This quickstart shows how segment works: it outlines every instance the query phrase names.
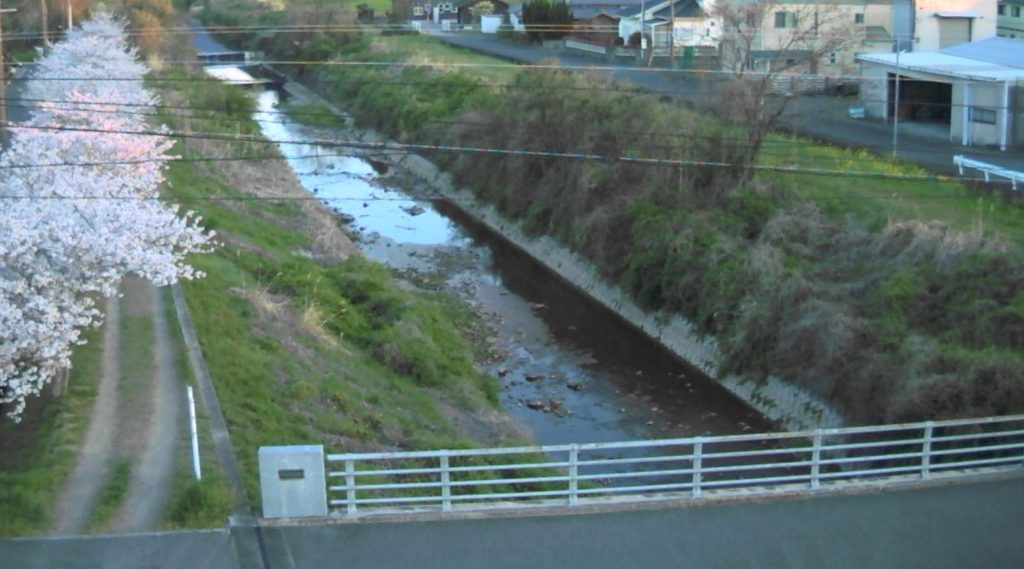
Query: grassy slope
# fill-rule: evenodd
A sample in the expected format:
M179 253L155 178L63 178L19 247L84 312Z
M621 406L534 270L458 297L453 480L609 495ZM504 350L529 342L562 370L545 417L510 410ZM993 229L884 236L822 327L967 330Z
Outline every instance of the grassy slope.
M235 197L246 195L221 183L215 168L191 163L173 163L168 172L172 195L202 215L206 226L217 231L225 245L212 254L194 257L194 265L206 273L205 278L183 284L191 312L246 478L251 499L258 500L256 450L260 445L326 442L331 450L382 447L427 448L468 446L472 442L461 436L438 406L439 399L465 410L496 405L496 383L475 371L470 344L456 333L471 316L466 309L456 309L448 297L410 292L395 283L386 269L355 256L335 266L322 265L301 252L310 242L306 235L290 229L300 212L291 202L205 200L208 196ZM215 114L192 126L197 130L254 131L246 109ZM193 97L219 101L225 97L195 92ZM222 88L195 83L191 89ZM194 149L182 148L185 155L196 157Z

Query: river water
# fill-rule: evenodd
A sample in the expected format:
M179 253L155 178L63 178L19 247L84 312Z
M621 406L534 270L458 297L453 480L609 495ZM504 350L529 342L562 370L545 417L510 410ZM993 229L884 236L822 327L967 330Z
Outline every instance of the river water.
M279 92L259 92L256 117L266 137L277 142L304 188L350 219L364 255L390 266L413 283L455 292L479 311L493 327L492 356L485 366L501 385L501 405L527 428L539 444L599 442L767 431L773 427L743 401L656 344L639 331L446 202L416 199L363 156L338 156L339 149L299 143L335 138L351 139L352 133L313 128L288 121L278 110Z

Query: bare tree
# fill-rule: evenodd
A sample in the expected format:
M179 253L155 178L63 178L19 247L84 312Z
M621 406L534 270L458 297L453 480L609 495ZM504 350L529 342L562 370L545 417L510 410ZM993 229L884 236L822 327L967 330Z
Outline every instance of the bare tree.
M730 124L731 148L724 149L724 156L731 165L731 177L735 187L749 181L752 174L751 166L758 160L765 137L777 124L789 101L813 83L807 78L819 75L821 62L834 59L856 41L857 35L850 32L854 19L851 10L828 0L815 4L778 2L770 0L723 0L715 4L711 15L721 20L723 35L720 51L725 78L721 85L722 92L720 112Z

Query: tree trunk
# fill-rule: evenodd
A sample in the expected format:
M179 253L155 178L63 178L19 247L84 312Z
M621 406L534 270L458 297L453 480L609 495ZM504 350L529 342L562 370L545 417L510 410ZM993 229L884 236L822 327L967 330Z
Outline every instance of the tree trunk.
M67 392L69 380L70 368L66 368L57 374L52 383L51 388L51 392L54 399L58 399L64 396Z

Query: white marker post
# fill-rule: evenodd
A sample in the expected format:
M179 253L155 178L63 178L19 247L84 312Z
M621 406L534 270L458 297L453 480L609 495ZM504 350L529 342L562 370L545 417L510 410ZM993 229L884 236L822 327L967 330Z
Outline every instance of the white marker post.
M192 453L194 472L196 480L201 481L201 470L196 421L195 406L192 386L187 386L187 394L189 406L190 431L191 433Z

